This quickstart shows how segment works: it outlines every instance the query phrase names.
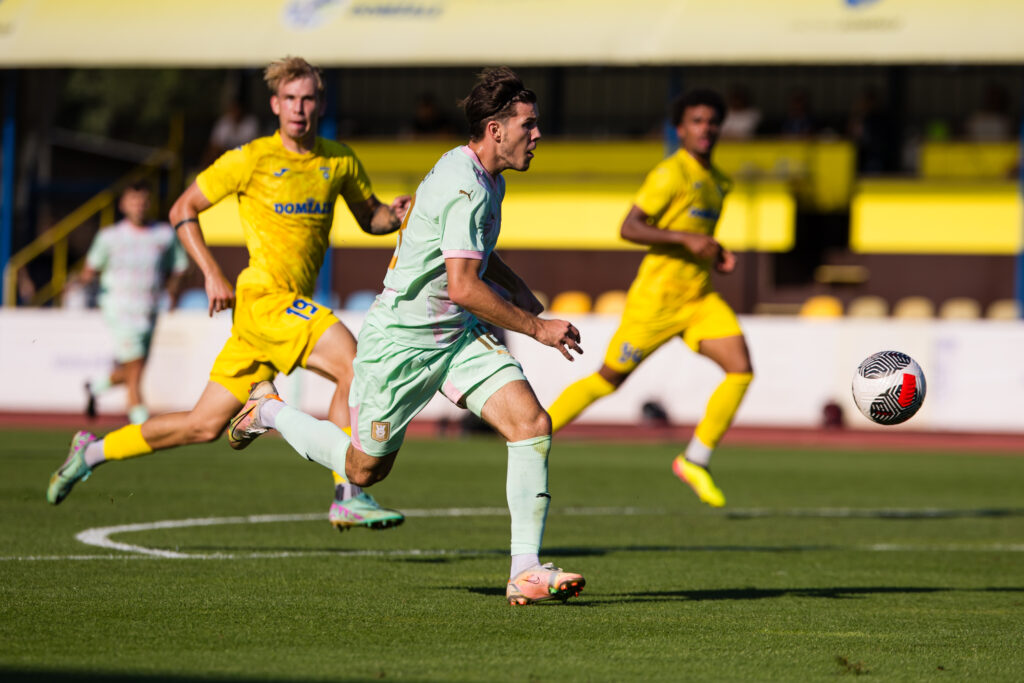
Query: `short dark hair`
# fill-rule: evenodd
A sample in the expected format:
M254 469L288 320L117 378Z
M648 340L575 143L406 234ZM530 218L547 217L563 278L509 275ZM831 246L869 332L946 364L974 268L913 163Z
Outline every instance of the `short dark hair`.
M152 194L153 190L151 181L144 179L140 179L132 182L124 187L122 194L131 191L137 192L142 191Z
M478 140L483 137L485 123L490 120L503 120L511 116L516 103L537 103L536 94L525 87L521 79L512 69L503 66L484 69L478 76L477 84L466 98L459 102L459 106L464 110L469 126L470 140Z
M673 101L671 110L672 120L672 125L677 126L681 123L686 109L698 106L708 106L715 110L717 116L720 121L724 119L726 112L726 105L722 96L716 91L704 88L691 90L679 96Z

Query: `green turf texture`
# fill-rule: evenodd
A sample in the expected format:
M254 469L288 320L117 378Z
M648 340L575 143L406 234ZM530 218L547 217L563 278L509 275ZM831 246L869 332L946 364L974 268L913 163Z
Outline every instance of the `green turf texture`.
M542 558L587 576L587 589L569 602L513 609L504 602L509 521L504 515L411 517L397 530L334 532L325 520L332 489L328 472L298 457L279 438L264 438L238 454L225 441L102 466L57 508L45 503L46 480L65 454L70 431L0 432L0 681L321 681L366 680L453 681L831 681L837 676L889 681L1020 681L1024 665L1024 458L1001 455L724 447L715 454L714 472L730 503L723 511L705 508L670 472L673 445L556 441L550 467L553 500ZM390 477L372 490L383 503L411 510L504 506L505 445L496 438L407 442ZM113 541L219 559L156 559L84 545L74 535L86 528L193 518L314 513L324 519L260 524L223 524L114 534ZM354 556L349 550L416 550L424 554Z

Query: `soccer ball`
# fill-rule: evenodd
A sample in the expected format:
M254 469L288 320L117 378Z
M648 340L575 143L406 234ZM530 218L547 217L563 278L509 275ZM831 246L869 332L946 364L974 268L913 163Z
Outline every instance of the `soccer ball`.
M852 391L854 401L858 409L872 421L885 425L900 424L913 416L923 404L926 388L925 378L921 367L909 355L896 351L881 351L870 356L860 363L853 378Z

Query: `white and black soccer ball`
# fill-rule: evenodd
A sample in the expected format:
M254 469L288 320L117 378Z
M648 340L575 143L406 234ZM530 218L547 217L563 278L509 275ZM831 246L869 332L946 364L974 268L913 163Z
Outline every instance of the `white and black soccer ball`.
M923 403L926 391L925 377L919 364L908 355L897 351L881 351L870 356L860 363L853 378L852 391L854 402L859 410L872 421L885 426L905 422L917 412Z

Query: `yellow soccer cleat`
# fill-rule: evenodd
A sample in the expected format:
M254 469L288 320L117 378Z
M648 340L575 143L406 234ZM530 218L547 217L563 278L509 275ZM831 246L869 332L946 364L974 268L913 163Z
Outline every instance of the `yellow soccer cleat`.
M687 461L683 455L679 455L673 461L672 470L678 478L691 487L701 501L712 507L723 507L725 503L725 498L723 493L715 484L710 474L706 468Z

